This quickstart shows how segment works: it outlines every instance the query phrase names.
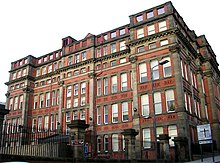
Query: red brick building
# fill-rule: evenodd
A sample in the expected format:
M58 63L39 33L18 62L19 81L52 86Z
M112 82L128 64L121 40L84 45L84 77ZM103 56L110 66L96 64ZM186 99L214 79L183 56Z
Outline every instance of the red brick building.
M52 130L60 129L68 133L67 123L75 119L85 120L90 126L88 130L94 134L96 143L95 147L96 153L110 153L116 157L124 148L124 143L122 133L124 129L135 129L138 133L136 140L137 157L148 157L149 159L154 157L154 151L150 142L154 141L153 123L152 80L152 74L154 81L154 103L157 126L157 135L168 134L171 138L178 137L187 137L190 151L193 144L198 144L196 126L200 124L210 123L218 150L220 150L220 73L215 55L205 36L197 36L194 31L189 29L182 18L170 2L155 7L130 16L130 23L98 35L89 34L81 40L76 40L69 36L62 39L62 48L36 58L30 55L11 63L10 78L6 84L8 87L6 108L10 110L6 120L7 123L36 127L41 131L43 127ZM170 151L173 152L174 141L170 140ZM170 62L163 65L158 64L166 59ZM148 156L142 153L148 150Z

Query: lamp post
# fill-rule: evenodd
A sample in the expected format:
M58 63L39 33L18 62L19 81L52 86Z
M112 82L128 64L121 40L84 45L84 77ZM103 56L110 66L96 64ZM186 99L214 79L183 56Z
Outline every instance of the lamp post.
M155 113L154 98L154 85L153 70L154 68L160 65L163 65L169 62L168 60L163 60L165 61L158 62L160 63L156 65L151 68L151 74L152 90L152 95L153 111L153 115L154 119L153 124L154 136L155 146L156 162L157 163L158 163L158 159L157 146L157 138L156 123L156 117Z

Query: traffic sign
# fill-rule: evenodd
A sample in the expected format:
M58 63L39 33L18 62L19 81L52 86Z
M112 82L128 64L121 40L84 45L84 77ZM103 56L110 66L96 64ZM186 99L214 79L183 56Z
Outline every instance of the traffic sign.
M212 136L210 124L206 124L204 125L198 125L197 127L198 141L207 140L211 140L212 138Z
M199 144L211 144L212 142L212 140L202 140L204 141L199 141Z

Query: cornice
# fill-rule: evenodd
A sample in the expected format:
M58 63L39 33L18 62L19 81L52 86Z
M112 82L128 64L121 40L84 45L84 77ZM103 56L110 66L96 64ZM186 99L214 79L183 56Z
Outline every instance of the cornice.
M28 75L21 77L7 82L4 84L8 86L8 85L12 84L26 80L30 80L35 81L35 78Z
M176 33L177 29L178 28L173 28L160 32L156 33L142 38L133 40L127 43L126 45L129 46L133 47L134 46L145 43L146 42L154 40L162 37Z

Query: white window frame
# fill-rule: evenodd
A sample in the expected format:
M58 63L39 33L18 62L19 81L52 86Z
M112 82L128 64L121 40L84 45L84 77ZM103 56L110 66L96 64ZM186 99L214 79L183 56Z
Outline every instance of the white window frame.
M172 125L168 126L168 134L170 138L171 136L171 139L169 139L169 145L172 146L170 147L175 146L173 141L174 137L177 137L177 126L175 125Z
M108 124L108 106L106 105L103 106L104 114L104 124Z
M164 77L168 77L172 76L172 69L170 59L170 57L165 57L167 58L163 58L161 62L165 60L170 61L164 64L163 65L163 71ZM171 72L169 73L167 73L167 71L168 69L169 71L168 72Z
M119 151L119 145L118 134L113 134L112 137L112 151L115 152Z
M140 79L140 83L147 82L147 70L146 63L143 63L139 64L139 69Z
M122 75L121 73L121 91L127 91L128 90L127 81L127 73L123 73Z
M113 93L117 93L117 86L118 88L117 84L118 86L117 81L117 76L115 75L116 76L112 76L111 79L111 88L112 86L111 92Z
M174 112L175 110L175 101L174 90L170 89L172 90L167 90L165 91L166 101L166 106L167 112ZM170 105L171 102L172 106L170 106L172 108L169 108L169 104Z
M112 123L118 123L118 104L112 104Z
M159 69L158 60L152 60L150 63L152 73L153 77L154 81L155 80L159 79L160 74L159 73Z
M151 133L150 128L147 128L143 129L143 147L144 149L148 149L151 148Z
M148 28L148 35L156 34L155 33L155 25L153 24L154 25L149 25Z
M166 21L163 21L158 23L159 28L159 32L161 32L167 30L167 28Z
M122 121L124 122L129 120L128 106L128 102L122 102Z
M99 106L97 106L97 125L101 125L101 107Z
M142 28L138 29L137 30L137 39L145 37L144 36L144 29Z
M126 48L125 41L122 41L118 44L120 44L120 51L127 49Z
M156 116L157 114L161 114L162 112L162 103L161 96L161 92L155 92L154 95L154 104L155 112Z

